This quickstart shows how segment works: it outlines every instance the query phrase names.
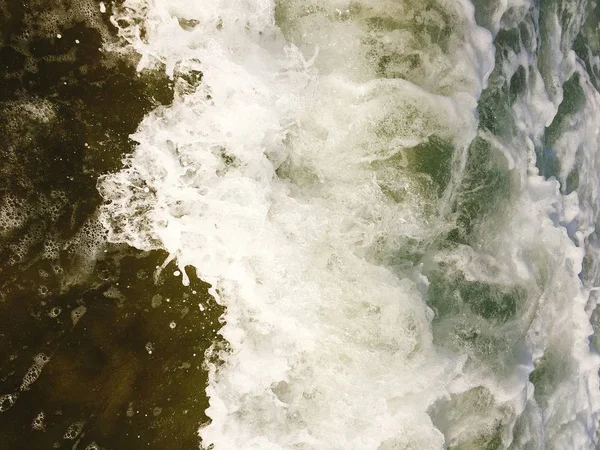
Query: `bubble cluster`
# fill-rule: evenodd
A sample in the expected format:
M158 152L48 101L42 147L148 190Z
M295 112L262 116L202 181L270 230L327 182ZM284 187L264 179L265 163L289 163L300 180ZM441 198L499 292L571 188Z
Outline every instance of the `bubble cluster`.
M34 361L32 365L28 370L23 378L20 388L21 391L25 391L29 389L32 384L38 379L41 374L43 367L51 360L48 356L42 353L38 353L34 358Z
M18 398L18 393L13 393L15 394L5 394L0 396L0 413L4 412L11 408L16 402Z
M42 255L43 258L53 260L58 260L60 255L61 247L58 241L51 237L48 237L44 242L43 246Z
M62 190L53 190L49 196L43 195L39 196L39 202L36 206L40 214L49 217L53 221L57 221L64 213L64 209L68 204L68 198L66 192Z
M147 352L147 353L151 355L154 351L154 346L152 342L148 342L147 344L146 342L145 348Z
M89 444L85 447L85 450L103 450L97 443L93 442Z
M52 267L53 272L57 275L62 275L64 272L64 270L62 266L58 264L53 264Z
M33 98L29 101L20 103L18 107L19 110L19 114L27 114L30 118L36 122L46 124L56 120L56 113L55 108L52 103L44 99Z
M41 411L41 412L37 414L35 418L34 418L31 426L33 430L38 431L45 431L46 427L45 422L45 415L43 411Z
M22 227L28 219L29 215L24 200L17 197L17 196L9 194L3 198L0 204L0 237L4 237L11 233L12 231Z
M96 257L106 240L106 231L100 222L95 217L91 217L79 228L77 232L69 241L65 248L71 252L77 252L86 258L86 260L92 260Z
M46 297L48 296L50 292L47 286L43 285L40 285L38 288L38 295L41 297Z
M68 440L73 440L77 438L81 433L83 430L84 422L80 421L79 421L70 425L63 436L63 439Z

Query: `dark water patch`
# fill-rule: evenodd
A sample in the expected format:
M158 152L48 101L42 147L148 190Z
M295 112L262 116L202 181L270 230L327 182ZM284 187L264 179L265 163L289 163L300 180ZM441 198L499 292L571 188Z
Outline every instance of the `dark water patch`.
M599 240L598 231L598 225L596 225L595 230L588 238L586 253L582 262L582 269L579 275L580 278L586 287L590 288L596 286L600 276L600 266L597 260L597 256L595 253L594 249L598 248Z
M537 64L545 85L546 90L553 101L560 93L562 81L559 77L556 67L563 63L556 59L557 50L565 55L569 53L573 47L577 47L577 38L582 32L593 41L594 37L593 33L586 33L586 19L593 21L595 17L593 11L595 7L594 2L583 0L573 1L551 0L541 0L539 7L539 28L540 38ZM559 42L555 39L560 36ZM579 47L581 51L581 41Z
M429 281L427 296L427 302L435 314L432 324L433 340L436 345L454 352L468 355L467 366L472 366L478 370L491 370L497 375L511 376L515 366L520 360L524 343L519 327L531 295L527 286L469 278L455 265L442 259L436 263L428 263L423 270ZM491 276L495 273L495 268L481 261L481 271Z
M129 449L136 448L178 449L198 447L197 427L204 417L206 373L202 366L205 350L215 341L221 312L206 292L207 287L190 271L191 286L184 287L171 264L155 282L154 271L167 257L160 252L146 253L106 244L104 231L95 218L101 199L95 187L99 175L120 168L122 157L134 148L129 137L146 113L161 104L168 104L173 97L171 81L157 72L135 73L135 59L124 59L100 50L105 42L116 42L116 33L109 20L110 9L103 15L96 1L28 2L0 1L0 142L0 311L0 411L0 434L6 449L83 448Z
M455 189L455 199L452 209L455 219L455 227L437 242L437 247L450 248L457 245L477 246L479 240L494 232L510 216L503 214L509 210L514 194L519 188L518 172L510 169L507 160L501 149L494 144L494 140L487 137L490 133L501 142L512 142L517 131L513 113L513 106L521 96L526 94L530 81L530 68L522 65L507 73L505 61L513 59L521 52L535 52L536 47L534 15L532 10L517 10L509 9L502 20L506 27L499 30L494 40L495 51L495 65L488 81L488 85L480 97L477 108L480 134L472 141L468 149L466 165L459 184ZM480 1L475 4L477 14L481 16L478 20L487 20L484 16L494 9L494 4L486 1Z
M523 66L519 66L517 70L512 76L510 80L509 87L509 93L510 103L513 104L521 94L522 95L526 91L527 85L527 75L526 70Z
M535 54L538 44L535 36L536 22L531 10L524 14L517 14L519 21L499 30L494 40L495 51L495 63L494 68L488 80L488 84L478 103L479 129L487 130L502 138L511 138L515 132L515 125L512 111L512 107L519 97L525 94L530 81L530 67L520 65L512 72L507 72L506 61L514 60L516 56L524 52ZM511 8L503 15L503 22L511 22L517 19L511 17Z
M8 448L70 448L80 436L82 448L94 441L104 447L112 449L149 448L193 448L198 445L197 428L206 418L203 411L208 406L204 391L208 375L203 368L204 352L215 340L222 311L206 292L207 286L197 279L193 270L187 270L192 284L184 288L179 277L172 275L178 269L170 264L156 282L152 281L155 269L168 256L162 252L146 253L128 250L129 256L123 256L123 250L115 249L97 263L94 271L82 284L60 295L42 296L39 292L41 269L22 274L19 280L20 289L15 289L0 305L2 312L0 357L4 362L0 370L0 395L18 393L18 398L14 405L0 416L0 431ZM36 356L42 353L49 358L38 378L23 390L23 380ZM75 441L63 438L68 428L75 423L83 424L81 434ZM41 412L45 417L43 430L36 430L31 424Z
M509 201L514 192L516 184L515 175L507 167L505 157L490 142L481 137L477 137L470 145L468 153L468 158L463 179L459 188L455 208L457 228L452 231L448 237L451 241L459 243L471 243L478 228L492 217L496 217L503 209L503 205Z
M487 130L497 135L510 135L514 130L514 120L512 116L510 87L506 83L497 81L490 82L490 86L483 93L478 106L479 126L482 130Z
M546 128L545 139L545 143L548 147L554 145L560 136L568 125L568 119L579 113L586 103L586 96L580 84L580 77L578 73L574 73L563 85L563 99L558 108L558 110L551 124Z
M559 160L556 154L556 151L554 147L544 146L540 148L536 148L536 167L540 170L540 174L546 178L553 176L560 176L561 169Z
M393 172L392 180L397 178L406 177L412 178L421 186L421 190L425 192L431 192L433 197L441 197L451 178L454 147L451 143L433 135L414 147L403 149L391 157L384 160L379 160L372 163L373 168L381 172ZM385 194L397 203L404 201L405 193L389 186L383 181L386 177L382 177L380 185Z
M600 5L596 2L590 2L590 7L585 17L585 21L573 44L573 49L583 63L592 83L598 92L600 90L600 66L596 60L600 55Z
M500 7L500 5L497 1L493 0L474 0L473 2L475 9L475 18L477 25L491 30L492 25L493 25L492 21L493 17Z
M565 183L564 181L564 186L561 186L564 194L567 195L575 191L579 188L579 184L580 180L579 177L580 171L579 166L571 170L567 176Z
M561 136L570 129L572 119L581 112L586 102L586 96L580 84L580 76L576 72L563 86L563 99L551 124L546 128L544 138L544 147L537 150L536 164L542 175L547 178L554 176L561 182L561 190L566 193L573 191L577 187L578 181L577 169L569 173L566 178L562 173L562 170L558 159L556 155L556 147Z
M405 151L409 169L414 172L423 174L429 177L434 186L440 197L450 181L451 175L454 146L449 142L443 140L434 135L429 137L426 141L412 148Z
M499 284L489 283L473 280L467 280L462 276L450 277L438 275L430 276L430 286L428 298L430 303L435 309L437 318L441 318L462 313L467 309L484 319L492 323L504 323L515 318L519 307L527 300L527 291L519 286L506 286Z

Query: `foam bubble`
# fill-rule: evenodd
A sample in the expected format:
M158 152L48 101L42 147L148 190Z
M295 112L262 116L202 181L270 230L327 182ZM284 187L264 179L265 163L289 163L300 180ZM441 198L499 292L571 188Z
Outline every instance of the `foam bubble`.
M34 357L34 361L23 378L20 388L21 391L29 390L30 387L40 376L44 366L49 362L50 358L44 354L40 353Z
M80 435L83 430L84 422L76 422L72 424L71 424L68 428L63 436L63 439L68 440L74 440Z
M74 327L87 311L87 309L84 305L80 305L72 310L71 313L71 319Z
M162 303L163 298L162 297L160 294L155 294L152 298L151 300L151 304L152 308L156 308L160 306Z
M15 394L5 394L0 396L0 413L6 412L9 409L15 404L18 398L18 393L13 393Z
M45 415L43 411L41 411L41 412L37 414L32 423L32 429L36 431L45 431L46 428L45 423Z
M0 206L0 236L5 237L23 226L29 217L29 212L26 208L23 200L13 195L7 195L2 199L2 203Z

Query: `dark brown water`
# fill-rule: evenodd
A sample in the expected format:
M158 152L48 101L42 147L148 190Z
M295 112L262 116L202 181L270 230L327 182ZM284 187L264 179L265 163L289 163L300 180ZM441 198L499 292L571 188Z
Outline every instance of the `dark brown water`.
M97 176L120 167L122 157L133 148L129 136L146 113L160 104L168 104L173 96L169 80L156 74L135 73L134 62L102 51L103 42L117 39L108 19L111 11L101 14L97 3L78 0L57 2L0 0L0 449L88 448L123 449L178 449L199 447L196 429L204 421L206 373L202 366L205 351L215 340L222 312L206 292L207 287L190 271L191 285L184 287L171 264L155 279L155 270L168 256L160 252L147 253L106 243L103 230L94 217L101 200L96 189Z

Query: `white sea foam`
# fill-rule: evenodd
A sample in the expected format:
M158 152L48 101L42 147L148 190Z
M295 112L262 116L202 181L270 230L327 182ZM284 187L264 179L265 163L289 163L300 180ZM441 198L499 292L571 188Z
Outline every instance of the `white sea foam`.
M595 172L587 174L586 196L562 196L556 180L544 180L535 169L535 148L558 108L562 94L544 90L540 72L527 78L530 95L513 104L517 134L499 137L481 130L478 135L503 154L516 192L506 204L505 218L481 224L476 245L437 249L423 259L430 270L444 264L468 280L522 287L526 299L518 306L519 316L503 324L483 321L478 324L487 344L444 345L439 336L452 340L461 316L432 323L435 313L427 304L429 282L420 265L401 263L406 242L430 243L453 226L452 206L466 167L469 146L478 134L475 106L494 64L491 33L477 26L470 2L440 1L430 8L420 2L318 2L222 1L201 5L178 0L128 0L112 20L140 58L138 69L162 67L173 77L176 95L172 105L156 109L144 119L134 137L139 144L122 171L103 178L98 186L107 202L102 217L112 239L144 249L164 248L176 259L183 275L186 264L195 266L217 300L227 307L221 335L230 343L222 364L210 366L208 425L199 430L204 444L220 449L436 449L498 435L498 446L522 448L532 444L559 449L571 441L578 448L593 448L591 433L598 424L598 358L591 354L586 341L592 330L585 308L589 291L579 282L585 234L574 244L565 226L589 214L581 203L595 200ZM454 147L449 183L438 198L414 172L406 152L434 137ZM534 365L549 353L560 355L569 367L557 378L541 406L530 379ZM500 2L490 18L490 29L497 34L504 11L524 2ZM595 97L589 99L588 134L592 132ZM566 67L549 78L565 81L574 69ZM527 53L514 54L511 76ZM584 154L592 157L595 141L587 140ZM597 216L585 218L588 230Z

